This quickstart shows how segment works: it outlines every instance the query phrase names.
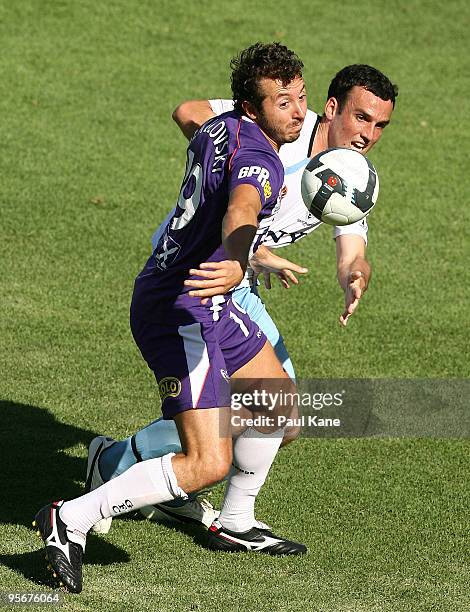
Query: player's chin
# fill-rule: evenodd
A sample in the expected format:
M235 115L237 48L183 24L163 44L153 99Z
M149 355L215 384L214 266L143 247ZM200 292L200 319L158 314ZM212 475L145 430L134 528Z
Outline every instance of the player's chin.
M284 142L287 143L296 141L299 138L301 129L300 127L298 130L291 130L287 133L285 135Z

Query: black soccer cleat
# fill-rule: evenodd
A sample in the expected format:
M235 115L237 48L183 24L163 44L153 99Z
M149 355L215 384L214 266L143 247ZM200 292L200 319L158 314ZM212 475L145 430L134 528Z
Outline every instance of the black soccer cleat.
M172 502L163 503L144 507L139 510L142 515L152 521L158 521L183 523L201 525L209 528L214 521L218 518L220 512L214 508L208 500L200 498L204 491L202 491L198 494L191 494L187 500L176 499Z
M52 571L54 577L71 592L79 594L82 590L82 562L86 539L84 535L78 532L69 531L59 515L59 510L65 501L61 500L47 505L36 514L33 525L44 542L46 550L46 555L49 562L48 568Z
M294 555L303 554L307 552L306 546L300 543L294 542L275 535L268 529L263 529L256 527L252 527L249 531L243 532L235 532L225 529L220 522L216 520L209 529L208 547L213 550L219 550L229 552L245 552L249 551L258 552L274 555Z

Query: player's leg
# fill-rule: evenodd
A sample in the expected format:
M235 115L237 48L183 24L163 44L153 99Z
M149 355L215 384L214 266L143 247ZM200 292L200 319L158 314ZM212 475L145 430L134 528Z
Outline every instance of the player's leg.
M181 452L181 444L175 423L171 420L165 420L160 417L131 436L123 440L112 440L108 438L108 443L97 458L100 478L105 482L121 474L137 462L165 455L170 452Z
M169 452L181 452L181 446L175 422L159 418L133 435L121 441L114 441L100 450L97 468L97 482L110 480L123 472L138 461L161 456ZM249 316L262 330L274 348L277 357L290 378L295 379L295 372L283 339L265 306L255 289L248 287L244 287L234 291L233 298L246 312ZM93 448L94 453L97 447L96 442Z
M101 436L94 438L90 444L87 469L87 491L92 490L122 473L138 462L162 456L171 452L180 453L182 449L179 435L174 421L160 418L132 436L122 441L117 441ZM189 494L187 499L178 498L161 504L146 506L140 509L140 513L145 517L153 521L172 521L202 525L208 528L220 513L204 496L205 491L196 493ZM111 518L101 520L93 526L93 531L104 534L109 532L112 522Z
M212 408L202 411L190 410L178 417L179 431L185 445L185 452L178 455L170 454L135 464L122 474L83 496L66 502L55 502L44 507L37 513L34 523L45 544L49 561L55 574L72 592L80 592L82 588L82 559L88 531L102 518L115 517L139 508L186 496L188 492L195 491L212 484L223 478L230 468L232 449L230 432L222 432L224 419L221 413L226 412L225 420L229 421L229 409Z
M125 440L115 441L111 444L103 437L95 438L91 443L88 465L95 465L95 474L94 481L97 486L123 472L138 461L161 456L169 452L181 452L181 445L175 422L162 419L158 419ZM233 298L265 334L272 345L283 368L291 378L295 379L294 369L282 337L255 288L243 287L234 291ZM208 526L217 518L219 512L205 499L190 495L187 500L178 499L164 504L144 507L140 512L150 520L173 520L198 523ZM106 534L111 527L111 519L103 519L94 526L94 530ZM297 429L287 426L281 446L286 445L296 437ZM103 439L104 444L99 451L96 462L92 461L99 444ZM88 469L87 480L91 477Z
M124 473L81 497L65 502L61 501L46 505L37 513L33 522L44 542L50 566L55 573L71 592L80 592L82 588L82 559L85 548L87 534L93 525L102 519L120 515L143 506L173 499L178 496L184 496L185 492L179 487L172 468L171 454L162 457L136 464Z
M271 420L267 425L248 426L234 442L233 455L233 468L227 486L224 501L219 519L209 529L209 546L214 549L227 550L257 550L274 554L298 554L306 551L305 546L274 535L268 528L264 528L256 521L254 509L256 498L266 478L283 439L284 429L280 418L288 414L289 418L295 416L295 406L277 405L271 403L267 408L273 408L268 413ZM247 363L230 373L235 384L235 392L240 394L249 393L254 398L256 391L269 390L288 396L295 391L295 386L281 366L270 343L266 342L262 350ZM225 355L229 369L235 368L239 358L235 348L226 345ZM253 322L237 308L234 312L234 320L239 322L241 329L245 325L246 331ZM258 410L257 414L263 414L263 410ZM265 410L263 415L268 416Z
M81 566L86 536L92 525L103 518L117 516L142 507L172 500L212 484L223 478L230 468L232 447L230 430L224 430L230 423L229 408L214 408L210 406L228 406L230 402L229 384L220 373L220 365L225 366L216 342L207 343L206 338L212 333L210 327L205 334L201 324L160 326L134 320L133 332L147 362L159 380L164 415L169 418L177 418L180 436L183 442L184 452L178 455L169 454L135 464L122 474L83 496L70 501L46 505L34 518L53 569L70 590L77 592L81 591Z

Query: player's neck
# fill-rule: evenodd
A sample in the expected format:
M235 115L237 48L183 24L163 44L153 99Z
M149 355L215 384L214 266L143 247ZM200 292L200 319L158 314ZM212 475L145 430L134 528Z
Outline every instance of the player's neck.
M276 152L277 154L279 151L280 147L273 139L268 136L265 131L261 129L261 126L259 129L271 145Z
M329 125L327 121L324 116L321 119L317 129L310 154L311 158L312 157L325 150L329 148L328 143L328 137Z
M259 122L249 117L248 117L246 113L244 113L244 118L248 121L255 124L266 139L276 152L277 153L279 153L279 150L281 145L279 144L268 135L262 128Z
M247 118L247 120L255 124L263 135L271 145L276 152L277 153L279 152L280 146L271 138L269 136L262 128L258 122L256 122L249 118Z

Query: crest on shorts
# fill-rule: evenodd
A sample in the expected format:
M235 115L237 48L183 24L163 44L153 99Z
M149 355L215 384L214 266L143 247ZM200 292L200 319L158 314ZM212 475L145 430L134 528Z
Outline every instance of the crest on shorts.
M162 402L169 397L177 397L181 394L182 386L180 380L175 377L165 377L159 381L158 386L160 396Z

